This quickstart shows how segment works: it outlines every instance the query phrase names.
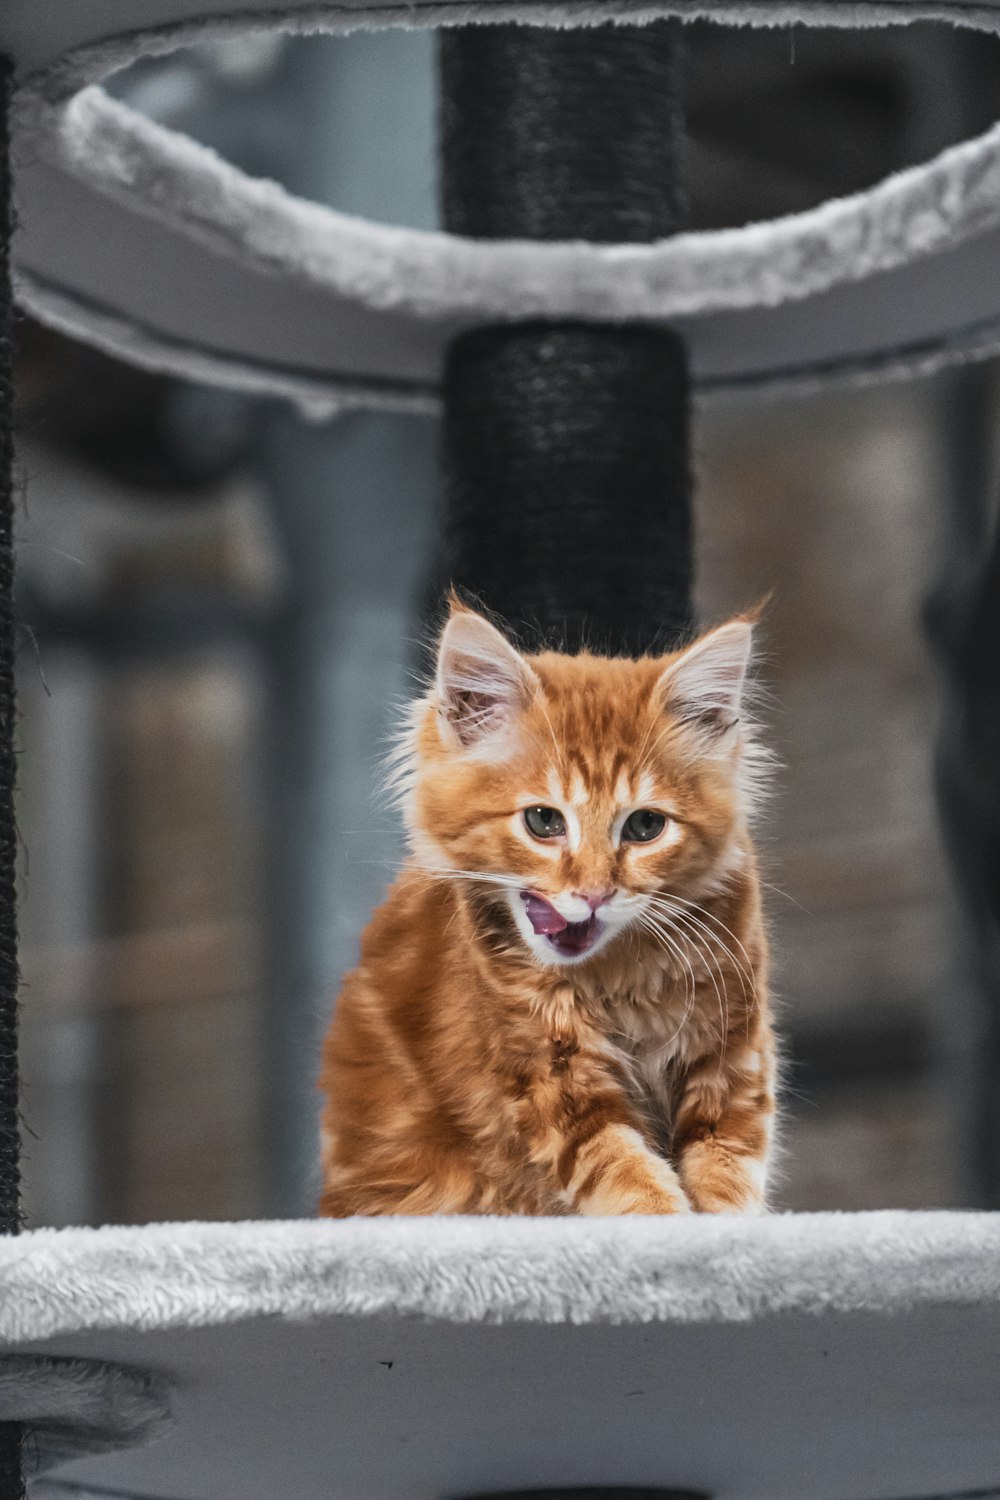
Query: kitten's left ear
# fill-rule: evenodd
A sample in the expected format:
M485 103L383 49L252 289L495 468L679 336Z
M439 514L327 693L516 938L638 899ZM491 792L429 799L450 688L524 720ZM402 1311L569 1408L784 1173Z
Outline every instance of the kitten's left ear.
M528 707L540 687L538 678L527 662L494 626L480 615L464 607L454 609L441 637L437 656L436 685L440 710L462 745L468 747L506 727L517 715Z
M689 647L666 668L659 681L659 688L668 711L698 734L712 741L722 740L739 722L743 691L752 646L752 624L740 618L713 630Z

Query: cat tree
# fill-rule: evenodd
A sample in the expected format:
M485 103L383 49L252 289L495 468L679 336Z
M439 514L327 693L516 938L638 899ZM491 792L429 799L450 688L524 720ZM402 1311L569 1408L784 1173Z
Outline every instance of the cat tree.
M1000 351L1000 128L859 194L780 221L704 235L683 232L674 158L676 33L667 18L705 16L724 25L891 25L923 18L1000 31L1000 3L769 3L769 0L282 4L278 10L253 0L8 0L0 15L11 137L2 141L0 202L9 216L11 163L19 222L13 245L13 290L44 322L149 368L281 395L317 415L361 405L427 410L444 403L449 542L456 579L480 592L528 637L586 635L612 650L636 650L681 631L690 619L687 393L807 387L829 378L876 379ZM1000 1493L1000 1430L995 1415L996 1347L1000 1335L1000 1218L986 1214L789 1215L760 1220L460 1220L150 1226L18 1233L12 571L10 217L0 224L0 1500L19 1495L23 1469L39 1496L425 1497L630 1486L731 1500L874 1499ZM100 79L135 58L255 27L346 32L355 26L443 26L444 233L418 233L349 218L252 180L193 142L142 119L100 90ZM995 842L988 734L973 745L986 770L977 838ZM969 709L994 685L996 666L966 676ZM969 619L989 623L993 592L983 587Z

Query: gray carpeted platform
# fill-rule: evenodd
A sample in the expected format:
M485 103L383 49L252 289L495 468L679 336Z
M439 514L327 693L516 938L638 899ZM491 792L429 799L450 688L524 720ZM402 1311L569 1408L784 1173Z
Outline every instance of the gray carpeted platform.
M49 1473L45 1496L67 1485L167 1500L422 1500L526 1487L609 1483L684 1487L735 1500L873 1500L1000 1489L1000 1216L971 1214L885 1214L617 1220L443 1219L181 1225L34 1233L0 1244L0 1349L81 1358L143 1370L151 1378L146 1407L134 1406L143 1446L64 1463Z

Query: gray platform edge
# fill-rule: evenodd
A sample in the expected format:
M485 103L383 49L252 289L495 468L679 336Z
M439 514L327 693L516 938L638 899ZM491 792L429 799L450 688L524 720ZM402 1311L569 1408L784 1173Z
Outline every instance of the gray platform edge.
M442 410L442 397L436 385L383 382L378 386L246 361L206 349L195 349L131 320L75 298L24 272L14 275L15 302L44 326L152 373L168 374L252 396L271 396L286 400L308 421L320 422L355 411L366 410L433 416ZM1000 354L1000 319L975 322L930 347L918 341L871 359L817 364L807 370L799 365L758 378L751 375L739 380L701 381L692 393L697 407L733 400L776 400L808 396L831 388L864 389L895 381L929 377L949 368L986 361Z
M0 1242L0 1417L25 1419L38 1427L40 1468L70 1456L150 1442L169 1424L169 1392L139 1373L59 1358L53 1342L79 1333L203 1328L267 1318L296 1323L334 1318L439 1321L467 1324L740 1324L791 1314L816 1318L859 1311L892 1318L923 1307L1000 1309L1000 1214L886 1211L877 1213L665 1218L553 1219L461 1217L177 1224L34 1231Z
M37 1485L32 1485L29 1490L29 1500L148 1500L148 1498L119 1491L109 1492L80 1487L55 1481L42 1481ZM1000 1500L1000 1489L978 1490L957 1493L899 1497L898 1500Z

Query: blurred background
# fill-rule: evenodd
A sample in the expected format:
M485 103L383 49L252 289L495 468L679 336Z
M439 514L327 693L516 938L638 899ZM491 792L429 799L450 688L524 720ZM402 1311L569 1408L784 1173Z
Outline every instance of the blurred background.
M19 537L24 1090L27 1210L34 1225L311 1214L316 1192L317 1049L341 977L400 854L399 828L377 791L384 739L417 671L438 547L438 438L434 419L357 414L313 425L288 408L129 369L24 319L19 324ZM994 1206L996 1174L977 1146L985 1004L934 813L933 763L948 694L933 648L996 497L997 370L989 363L928 380L699 410L695 416L698 607L707 622L771 592L763 667L781 772L762 840L782 1027L788 1043L786 1157L778 1204L793 1209ZM1000 47L988 37L916 25L872 33L688 30L686 170L692 227L719 227L797 210L879 179L989 125L1000 113ZM349 212L425 228L436 224L434 35L389 32L343 39L255 37L142 63L110 85L136 108L213 146L247 170Z

